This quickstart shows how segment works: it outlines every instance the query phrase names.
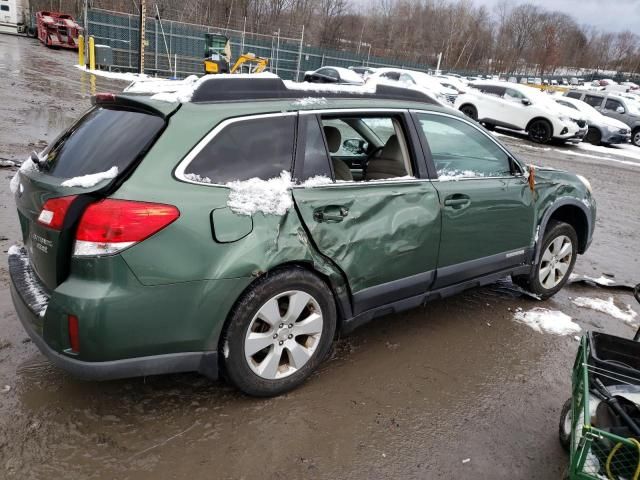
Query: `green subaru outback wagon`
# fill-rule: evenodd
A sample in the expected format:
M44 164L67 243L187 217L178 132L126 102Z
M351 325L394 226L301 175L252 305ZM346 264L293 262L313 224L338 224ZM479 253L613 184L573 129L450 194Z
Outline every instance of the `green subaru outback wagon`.
M380 85L375 89L314 86L315 91L268 76L231 78L226 76L199 80L188 98L166 95L104 94L94 97L94 107L40 154L32 153L12 182L24 244L8 251L12 297L20 320L36 345L54 364L82 378L99 380L197 370L213 379L221 375L247 394L266 396L282 393L302 383L325 358L338 331L348 331L376 317L403 310L508 276L543 299L552 296L566 283L578 255L587 250L594 230L596 208L587 179L563 171L525 166L499 142L471 120L416 91Z

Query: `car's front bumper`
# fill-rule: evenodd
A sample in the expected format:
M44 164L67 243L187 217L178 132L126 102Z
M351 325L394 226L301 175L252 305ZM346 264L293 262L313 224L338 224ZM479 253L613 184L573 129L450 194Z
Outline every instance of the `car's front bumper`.
M32 341L52 363L76 377L88 380L106 380L171 373L197 371L211 378L218 378L218 353L214 350L201 351L171 352L164 354L137 356L101 361L90 361L80 358L69 350L65 344L66 325L60 319L61 306L55 303L55 294L46 299L45 309L42 308L42 292L33 293L34 282L37 278L29 266L26 250L22 249L19 253L9 254L10 291L17 315ZM86 330L93 330L94 327L86 314ZM96 309L93 316L100 317L100 312ZM96 345L100 340L85 343ZM39 297L40 303L34 301L35 296ZM136 326L130 325L131 334ZM107 336L98 334L99 339ZM113 318L115 325L117 320Z
M626 134L621 134L617 132L612 132L606 131L602 136L601 141L602 143L611 144L623 144L631 142L631 134L630 132Z
M577 143L581 142L588 130L587 126L583 127L580 127L576 124L570 123L572 124L561 124L559 131L555 138L568 142Z

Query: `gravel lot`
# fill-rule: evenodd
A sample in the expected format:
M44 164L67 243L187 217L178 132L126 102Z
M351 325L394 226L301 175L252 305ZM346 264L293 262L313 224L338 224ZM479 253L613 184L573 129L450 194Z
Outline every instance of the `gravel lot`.
M36 479L301 478L431 478L558 479L568 459L556 440L559 411L570 390L570 371L577 346L577 339L538 333L512 320L516 308L548 307L569 314L584 330L595 329L631 337L635 328L604 314L572 305L572 297L614 298L617 305L640 309L628 292L572 284L546 303L511 295L494 286L472 291L401 314L382 318L339 340L330 358L304 387L276 399L261 400L244 397L222 382L213 383L193 373L101 383L79 382L51 366L27 338L11 305L6 259L0 260L0 479ZM123 83L93 77L73 68L74 53L49 50L30 39L1 35L0 42L0 91L4 92L0 108L0 159L23 159L32 149L43 147L88 106L91 92L122 89ZM532 163L573 171L591 179L599 209L593 247L577 262L577 272L598 277L606 272L627 285L639 282L638 241L640 234L640 162L633 151L593 150L570 146L537 147L519 135L499 136L514 153ZM8 182L16 169L0 168L0 250L4 252L21 238Z

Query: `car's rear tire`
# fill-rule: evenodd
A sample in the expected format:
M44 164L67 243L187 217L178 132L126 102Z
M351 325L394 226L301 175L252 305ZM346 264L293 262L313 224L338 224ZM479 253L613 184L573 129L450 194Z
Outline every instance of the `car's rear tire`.
M478 114L477 110L473 105L469 104L466 104L461 106L459 110L464 114L470 118L474 120L478 120Z
M244 293L231 312L221 343L222 359L226 376L234 386L245 393L255 396L275 396L295 388L307 379L329 352L336 329L336 310L331 291L321 279L312 273L301 268L290 268L273 272L262 277Z
M564 404L561 411L559 425L559 440L561 445L566 452L569 452L570 448L571 436L571 429L572 419L571 415L572 403L572 398L569 398Z
M548 225L542 241L539 258L533 267L529 275L513 277L514 283L537 295L542 299L547 299L554 295L566 284L573 269L577 257L578 241L575 229L570 225L564 222L552 221Z
M589 127L588 131L583 140L594 145L600 145L602 140L602 135L600 131L596 128L592 127Z
M542 119L538 119L533 121L528 125L527 129L527 133L530 140L537 143L546 144L552 139L553 131L552 125L546 120Z
M635 146L640 147L640 127L639 127L634 130L633 131L631 137L631 141Z

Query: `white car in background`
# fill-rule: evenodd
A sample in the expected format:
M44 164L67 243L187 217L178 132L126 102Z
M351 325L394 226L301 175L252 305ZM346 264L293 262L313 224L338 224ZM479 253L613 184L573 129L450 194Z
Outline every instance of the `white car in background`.
M527 132L531 140L538 143L547 143L553 139L572 142L580 142L587 132L587 121L579 111L557 104L551 96L531 87L507 82L493 81L470 82L468 92L457 97L454 107L490 129L496 126Z
M565 96L557 96L553 99L559 104L571 108L578 111L586 118L588 125L588 131L584 138L584 141L595 145L606 144L604 145L613 144L630 143L631 131L628 125L614 118L603 115L590 105L580 100Z
M389 68L379 68L367 78L367 83L373 82L376 83L381 80L387 82L398 82L407 86L415 86L430 93L443 103L449 102L453 104L458 94L457 90L443 86L441 82L436 78L423 72L403 69Z

